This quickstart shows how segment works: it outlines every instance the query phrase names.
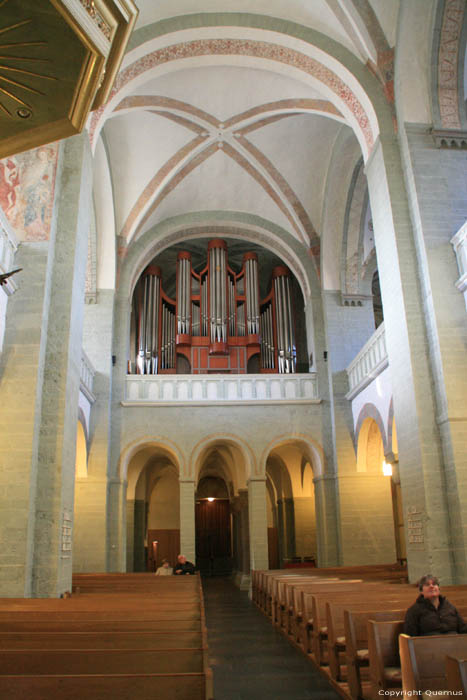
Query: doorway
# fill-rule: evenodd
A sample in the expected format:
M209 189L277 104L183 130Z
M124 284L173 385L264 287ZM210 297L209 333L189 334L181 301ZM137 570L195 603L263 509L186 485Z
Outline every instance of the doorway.
M232 570L231 520L229 499L213 498L197 499L195 512L196 534L196 564L202 575L210 576L221 575L230 575Z

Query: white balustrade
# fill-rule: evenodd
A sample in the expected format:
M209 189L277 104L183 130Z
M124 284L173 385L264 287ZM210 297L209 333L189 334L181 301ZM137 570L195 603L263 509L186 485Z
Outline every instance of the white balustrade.
M81 391L85 394L86 398L93 403L95 399L93 392L93 383L95 374L95 370L91 362L83 350L82 351L80 374L80 387Z
M250 374L214 375L126 375L124 405L199 404L234 403L319 403L317 378L315 374L280 375Z
M451 243L453 246L456 254L460 276L456 283L457 288L464 296L466 307L467 310L467 221L452 238Z
M374 333L351 363L346 369L349 381L350 390L346 396L347 399L351 400L380 374L388 365L388 360L385 339L384 323L381 323Z

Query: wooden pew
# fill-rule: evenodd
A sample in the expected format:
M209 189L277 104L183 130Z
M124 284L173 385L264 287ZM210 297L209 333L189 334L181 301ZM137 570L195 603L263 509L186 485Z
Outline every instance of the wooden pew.
M466 699L467 697L467 658L460 658L448 655L446 658L446 671L447 688L450 693L454 696Z
M0 649L26 649L30 650L37 649L170 649L185 649L198 648L200 644L200 630L184 631L162 631L132 630L113 632L99 630L90 632L54 631L32 631L22 632L18 631L0 632Z
M203 649L157 649L98 649L92 651L80 649L65 650L61 649L0 649L0 675L52 675L66 672L67 675L84 675L144 673L195 673L203 671Z
M432 636L410 637L402 633L399 638L399 646L402 674L402 689L406 695L411 693L413 697L417 693L429 691L447 691L446 666L446 657L451 656L463 658L467 655L467 635L448 634Z
M402 674L400 666L399 643L399 636L403 631L404 623L402 617L400 620L391 622L368 620L368 644L371 696L374 700L378 700L387 691L394 688L402 688Z
M13 675L0 676L0 697L4 700L55 700L59 698L69 700L82 700L88 698L95 700L127 700L134 698L141 700L153 700L157 698L177 698L177 700L205 700L211 697L205 673L175 674L132 674L70 675L61 674L52 676L42 675L17 676Z
M169 581L150 575L136 587L119 576L92 575L86 583L86 590L112 591L107 593L84 592L66 599L0 599L0 697L18 700L41 700L65 697L69 700L90 696L94 700L111 698L131 698L177 697L186 700L210 700L212 696L212 674L208 664L204 607L199 577L185 577L180 584L170 577Z
M405 613L405 609L360 611L344 609L345 650L347 673L347 679L351 700L356 700L363 695L361 672L362 668L369 668L370 659L369 654L368 622L372 620L373 622L398 621L404 617Z

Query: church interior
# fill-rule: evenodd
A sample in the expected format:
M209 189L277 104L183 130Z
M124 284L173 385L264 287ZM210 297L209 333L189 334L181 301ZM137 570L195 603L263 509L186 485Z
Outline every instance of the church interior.
M0 596L7 598L58 598L71 589L72 574L149 572L182 552L205 576L230 575L240 590L250 589L252 572L289 566L345 567L399 563L412 583L430 570L446 584L467 584L467 53L467 9L462 0L102 0L0 1L0 416Z

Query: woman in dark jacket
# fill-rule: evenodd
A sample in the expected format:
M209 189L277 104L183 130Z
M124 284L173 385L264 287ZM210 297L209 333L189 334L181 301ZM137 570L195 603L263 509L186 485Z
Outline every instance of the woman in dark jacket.
M420 580L419 585L420 594L415 603L407 610L404 625L404 633L410 636L419 636L455 633L467 633L467 625L454 606L444 596L440 595L438 579L431 575L426 575Z

